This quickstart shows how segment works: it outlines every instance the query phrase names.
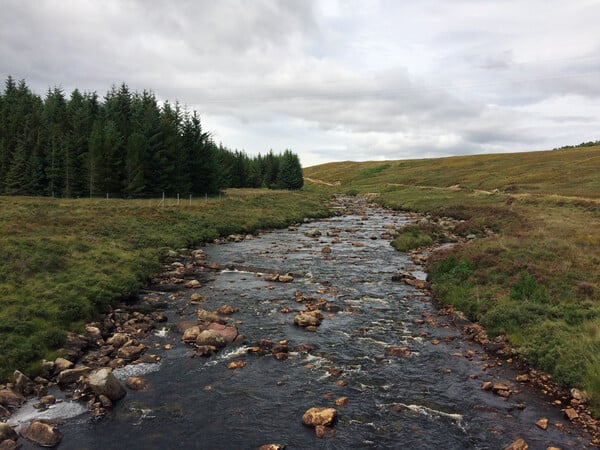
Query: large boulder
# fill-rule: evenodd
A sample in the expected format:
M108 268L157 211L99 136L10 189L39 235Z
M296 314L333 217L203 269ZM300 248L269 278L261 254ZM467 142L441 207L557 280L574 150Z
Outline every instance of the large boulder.
M16 440L18 439L18 435L10 425L6 423L0 423L0 442L4 441L5 440Z
M307 426L329 426L333 424L337 415L337 411L335 408L321 407L314 407L307 410L302 417L302 423Z
M54 426L36 419L27 426L21 428L20 433L24 438L42 447L53 447L59 444L63 437L61 432Z
M225 340L220 333L214 330L204 330L197 336L196 343L201 346L213 346L217 348L224 347L226 344Z
M226 343L230 344L234 342L239 335L237 328L233 326L227 326L217 323L211 323L208 328L210 330L216 331L224 340Z
M87 377L87 384L97 396L103 395L109 398L113 402L117 401L125 396L126 392L124 388L114 375L110 368L102 368L94 371Z

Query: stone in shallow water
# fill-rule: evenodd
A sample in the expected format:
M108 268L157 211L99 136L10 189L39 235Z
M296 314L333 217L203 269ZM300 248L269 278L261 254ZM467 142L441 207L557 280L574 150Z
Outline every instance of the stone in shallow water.
M506 447L505 448L504 450L528 450L529 448L528 444L526 443L524 439L518 439Z
M196 343L200 346L211 346L219 348L225 346L227 341L222 337L220 333L214 330L204 330L197 336Z
M184 341L195 341L202 330L199 326L196 325L185 329L182 339Z
M208 328L208 329L216 332L222 337L225 342L230 344L234 342L238 336L238 331L236 327L230 326L226 326L221 324L215 323L211 323ZM215 344L210 344L213 345Z
M140 377L132 376L133 377L129 377L126 381L126 385L129 389L136 390L143 390L147 389L148 385L147 381L144 379Z
M318 426L316 425L328 426L332 425L337 415L337 411L335 408L319 407L312 407L307 410L302 417L302 423L307 426Z
M113 402L118 400L126 395L126 391L109 368L103 368L94 371L89 375L87 380L89 387L93 390L96 395L104 395L109 398Z
M21 428L20 433L24 438L42 447L53 447L59 444L63 437L62 433L53 425L37 420L33 420L28 426Z

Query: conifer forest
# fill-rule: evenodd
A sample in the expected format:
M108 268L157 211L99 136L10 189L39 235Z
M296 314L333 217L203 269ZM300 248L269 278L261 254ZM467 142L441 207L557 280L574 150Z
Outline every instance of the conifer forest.
M213 141L209 132L203 130L198 112L191 111L177 103L159 102L151 91L131 92L126 83L111 87L102 99L96 92L80 92L77 88L67 97L59 87L49 88L44 98L32 92L24 80L16 82L10 75L0 96L0 194L66 197L85 197L106 196L125 198L139 198L162 195L210 195L231 187L262 187L284 189L300 189L303 185L302 170L298 156L290 150L275 155L272 150L250 158L244 151L231 150Z

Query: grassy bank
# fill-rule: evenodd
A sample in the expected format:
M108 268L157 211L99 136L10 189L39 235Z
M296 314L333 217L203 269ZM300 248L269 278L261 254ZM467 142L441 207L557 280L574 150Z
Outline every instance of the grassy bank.
M332 183L340 181L339 192L377 193L375 200L390 207L427 213L435 218L452 217L461 220L453 231L464 236L471 234L481 237L436 254L430 261L430 277L435 295L444 303L454 305L470 317L484 324L491 335L504 335L530 363L549 374L562 385L585 388L597 415L600 410L600 147L519 154L489 155L410 161L329 164L306 169L307 177ZM428 235L415 230L405 235L409 244Z
M253 232L259 229L281 227L308 217L326 216L328 212L321 194L306 192L251 190L233 190L218 199L182 200L178 206L175 200L167 200L163 207L157 200L55 199L46 198L0 197L0 361L0 379L4 379L16 369L33 372L39 358L53 356L52 352L63 344L65 330L77 330L94 315L116 301L130 296L160 269L160 258L167 250L197 245L228 234Z

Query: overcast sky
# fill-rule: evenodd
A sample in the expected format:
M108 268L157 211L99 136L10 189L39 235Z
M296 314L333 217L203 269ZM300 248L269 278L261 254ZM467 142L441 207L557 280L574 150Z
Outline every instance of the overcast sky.
M275 0L164 1L156 0L0 0L0 76L24 79L33 91L43 96L49 87L61 86L68 95L75 88L104 95L111 85L126 82L132 91L152 90L160 100L179 101L200 113L204 129L219 143L251 153L291 149L299 154L304 167L329 161L402 159L463 154L541 150L600 138L600 0L422 0L418 1L382 0L335 1Z

